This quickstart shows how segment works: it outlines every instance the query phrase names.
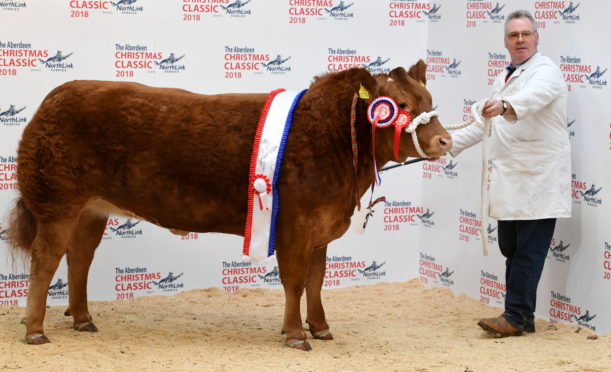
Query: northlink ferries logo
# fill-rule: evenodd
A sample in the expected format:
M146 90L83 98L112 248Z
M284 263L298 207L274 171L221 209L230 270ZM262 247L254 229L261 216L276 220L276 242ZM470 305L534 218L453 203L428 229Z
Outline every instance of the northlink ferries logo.
M169 272L167 276L161 279L157 282L156 281L152 281L157 287L165 292L177 291L180 289L184 288L184 283L175 283L176 280L180 278L183 274L182 272L178 275L174 276L173 272Z
M569 134L569 138L571 138L575 136L575 132L574 128L570 128L575 124L576 119L571 120L573 121L568 121L567 119L567 129Z
M441 7L441 4L439 4L433 3L431 9L428 11L424 10L423 12L429 19L430 20L439 20L441 17L439 11Z
M263 275L258 274L259 278L266 284L280 284L279 270L278 266L274 266L273 270Z
M354 16L353 12L347 12L346 10L351 7L354 3L351 3L346 5L344 1L340 1L339 4L331 8L324 8L325 11L332 17L337 19L346 18L353 18Z
M7 242L8 242L8 231L9 230L5 229L0 225L0 241Z
M568 21L575 21L580 19L579 15L575 14L575 10L580 6L580 2L576 5L574 5L572 1L571 1L568 7L560 11L558 11L563 20Z
M125 14L136 14L134 13L139 12L143 11L143 7L134 5L132 5L138 1L139 0L120 0L116 2L110 2L110 4L114 6L117 10Z
M585 76L589 83L593 86L607 86L607 81L602 79L602 76L606 73L607 69L607 68L601 71L601 67L597 66L596 70L590 74L585 74Z
M374 260L371 265L366 267L362 270L361 269L357 269L360 274L364 277L368 279L375 279L380 278L387 275L385 271L379 271L380 268L384 265L385 265L385 261L380 264L379 264Z
M73 69L74 67L72 63L68 63L62 62L72 56L72 52L66 55L64 55L59 49L54 56L50 57L45 60L39 58L39 60L46 68L57 71L64 71L68 69Z
M489 223L487 229L487 233L488 241L491 242L497 242L497 236L492 234L498 229L498 226L494 227Z
M441 282L446 285L449 286L453 285L454 283L452 279L449 278L454 274L454 270L450 271L449 267L445 267L447 268L442 272L438 274L438 276Z
M275 59L271 60L266 63L261 61L261 64L266 70L276 74L286 73L291 71L291 67L284 64L292 57L283 58L279 53Z
M454 77L459 76L461 75L461 71L457 69L459 65L460 65L462 61L458 61L454 58L452 62L446 66L446 70L449 75Z
M65 288L69 285L66 281L65 284L62 279L58 278L56 283L52 285L49 286L48 291L48 296L54 299L60 298L64 298L68 296L68 292Z
M244 17L247 15L251 15L252 11L243 9L242 8L246 5L252 1L252 0L243 1L239 0L235 0L234 2L230 3L226 6L220 5L223 10L225 10L226 14L228 14L235 17Z
M446 176L452 178L454 178L458 176L458 174L454 169L458 164L459 163L454 163L452 159L449 160L451 161L447 164L441 167L441 168Z
M4 10L20 11L20 8L26 8L27 4L26 5L26 1L8 0L0 0L0 8Z
M366 68L369 72L374 73L389 73L391 68L387 67L382 67L391 59L389 58L383 60L382 57L378 56L375 60L367 64L362 64L362 67Z
M20 107L22 108L17 109L15 105L11 104L4 112L0 106L0 123L7 125L17 125L28 122L26 116L16 116L26 108L26 106Z
M569 248L570 244L568 243L564 243L562 239L558 244L556 244L554 239L553 238L550 248L551 257L552 255L557 261L565 263L570 260L570 256L567 251L567 253L564 252Z
M589 314L589 310L585 310L587 311L582 315L578 317L576 315L572 315L573 320L579 325L582 326L586 327L592 330L596 330L596 327L590 323L596 316L596 314L592 315Z
M431 218L434 214L436 212L429 211L431 210L427 208L426 212L421 214L416 214L417 217L421 222L424 226L431 227L435 225L435 223Z
M505 7L505 5L499 6L501 5L497 2L495 7L491 10L486 12L491 20L504 20L505 16L500 14L501 10Z
M156 60L155 63L159 69L165 72L173 72L184 71L186 68L184 64L178 64L176 63L185 57L184 54L177 58L174 53L170 53L170 55L166 58L165 58L158 62Z
M118 222L116 228L111 225L107 227L118 236L122 238L134 238L142 235L142 230L140 229L137 230L133 228L141 222L141 221L132 222L132 218L128 218L125 223L119 225Z
M602 204L602 199L596 196L602 189L602 187L600 187L596 188L595 184L592 184L590 188L585 191L579 191L581 195L583 201L584 201L589 205L594 206L598 206Z

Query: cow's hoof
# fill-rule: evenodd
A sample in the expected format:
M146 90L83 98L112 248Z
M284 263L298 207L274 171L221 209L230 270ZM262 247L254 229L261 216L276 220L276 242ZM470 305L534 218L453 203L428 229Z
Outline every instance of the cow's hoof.
M71 316L70 308L67 308L64 313L64 316Z
M81 332L98 332L97 328L92 322L88 321L89 322L85 322L73 325L73 329L74 329Z
M27 335L25 339L26 343L32 345L39 345L43 344L50 343L50 341L44 334L36 333L31 335Z
M333 337L330 331L328 329L326 330L321 331L314 333L312 333L312 335L315 339L324 340L333 340Z
M299 349L299 350L308 351L313 350L308 342L304 340L290 339L291 340L286 340L286 345L292 348Z
M25 324L23 325L27 324L26 318L24 316L22 319L21 317L20 324Z

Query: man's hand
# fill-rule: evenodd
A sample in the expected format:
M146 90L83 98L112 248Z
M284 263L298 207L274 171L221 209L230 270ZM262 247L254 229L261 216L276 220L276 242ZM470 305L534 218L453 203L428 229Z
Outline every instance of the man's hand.
M500 115L503 111L503 106L502 101L494 99L491 99L486 102L484 106L483 113L484 118L491 118Z

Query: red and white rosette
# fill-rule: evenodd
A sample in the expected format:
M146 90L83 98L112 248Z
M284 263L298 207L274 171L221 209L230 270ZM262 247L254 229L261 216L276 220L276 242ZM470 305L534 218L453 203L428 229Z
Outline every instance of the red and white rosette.
M410 113L404 110L400 110L394 123L395 128L394 135L394 151L395 159L399 159L399 152L400 136L403 129L408 127L412 121L412 117Z
M252 183L251 188L257 197L259 202L259 206L260 210L270 210L272 206L271 205L271 196L272 186L271 182L267 176L263 174L256 174Z
M370 123L375 126L379 128L385 128L393 124L399 112L398 106L396 102L391 98L386 96L380 96L369 104L367 111L367 116Z

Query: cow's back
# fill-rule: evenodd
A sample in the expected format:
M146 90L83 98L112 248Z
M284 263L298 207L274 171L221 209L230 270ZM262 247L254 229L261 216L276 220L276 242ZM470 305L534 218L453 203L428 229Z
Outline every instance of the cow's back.
M35 215L44 218L59 218L91 199L100 198L137 216L166 227L195 231L242 232L246 206L248 171L254 134L266 94L228 94L207 96L176 89L154 88L135 83L88 81L73 81L54 89L45 99L24 133L18 154L18 179L23 199Z

